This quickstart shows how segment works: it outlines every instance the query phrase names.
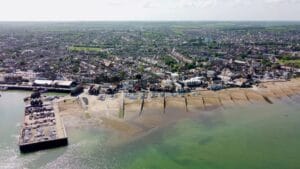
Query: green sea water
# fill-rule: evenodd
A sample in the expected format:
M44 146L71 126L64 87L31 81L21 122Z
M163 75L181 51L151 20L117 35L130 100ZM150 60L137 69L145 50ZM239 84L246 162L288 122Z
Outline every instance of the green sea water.
M18 150L17 143L20 126L23 116L23 104L22 99L29 93L17 92L5 92L0 99L0 168L15 168L20 169L24 168L79 169L99 168L108 169L300 169L300 111L299 98L289 98L279 101L275 104L271 104L262 105L254 104L244 107L224 108L207 112L197 112L199 116L192 118L183 119L164 128L160 128L148 135L140 139L124 144L116 146L112 146L106 143L110 140L110 134L98 128L66 128L69 136L70 146L62 148L47 150L29 154L21 155Z

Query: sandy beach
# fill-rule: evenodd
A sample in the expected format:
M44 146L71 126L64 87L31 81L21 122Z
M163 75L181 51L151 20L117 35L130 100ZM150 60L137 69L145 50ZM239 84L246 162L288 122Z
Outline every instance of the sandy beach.
M167 125L180 119L197 115L206 114L212 109L246 105L251 104L276 104L276 101L284 98L288 98L292 99L300 94L300 79L295 79L285 82L266 82L252 88L243 89L239 88L227 89L219 91L199 91L181 96L170 96L164 97L160 96L152 98L148 97L143 102L141 98L133 100L123 97L123 94L118 94L113 98L107 97L104 101L100 100L95 96L91 96L85 93L76 98L68 96L62 98L56 102L60 113L64 120L66 127L72 127L79 128L87 126L94 126L114 131L119 134L122 138L127 138L138 137L153 130L162 126ZM83 103L83 98L87 98L88 104Z

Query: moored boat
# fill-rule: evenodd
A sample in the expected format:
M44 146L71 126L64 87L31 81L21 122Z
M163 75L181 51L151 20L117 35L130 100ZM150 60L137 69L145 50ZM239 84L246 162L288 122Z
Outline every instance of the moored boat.
M0 91L4 91L8 90L8 88L4 86L2 86L1 88L0 86Z

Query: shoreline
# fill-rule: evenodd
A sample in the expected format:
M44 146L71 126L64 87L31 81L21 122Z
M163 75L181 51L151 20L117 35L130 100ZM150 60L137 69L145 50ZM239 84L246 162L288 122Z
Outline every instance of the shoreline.
M283 98L290 98L294 96L300 95L300 79L295 79L285 82L266 82L254 88L242 88L228 89L217 91L200 91L180 96L168 96L164 97L160 96L153 98L149 97L143 101L141 98L133 100L124 97L120 94L113 98L108 98L104 100L100 100L95 96L91 96L86 93L81 94L79 97L75 98L68 96L63 97L56 101L60 114L66 123L66 127L78 127L93 126L115 131L120 139L127 141L133 138L138 138L160 127L177 121L181 119L196 116L221 108L260 104L275 104ZM82 97L88 99L88 105L82 101Z

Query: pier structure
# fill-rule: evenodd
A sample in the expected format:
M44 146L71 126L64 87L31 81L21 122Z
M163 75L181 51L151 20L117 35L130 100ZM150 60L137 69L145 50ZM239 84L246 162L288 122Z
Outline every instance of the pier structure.
M40 97L38 98L33 98L31 97L27 104L25 108L25 112L24 121L21 131L19 139L19 147L21 152L24 153L36 151L44 149L53 148L68 145L68 139L66 131L62 120L59 115L57 106L54 106L52 102L47 102L43 101Z

